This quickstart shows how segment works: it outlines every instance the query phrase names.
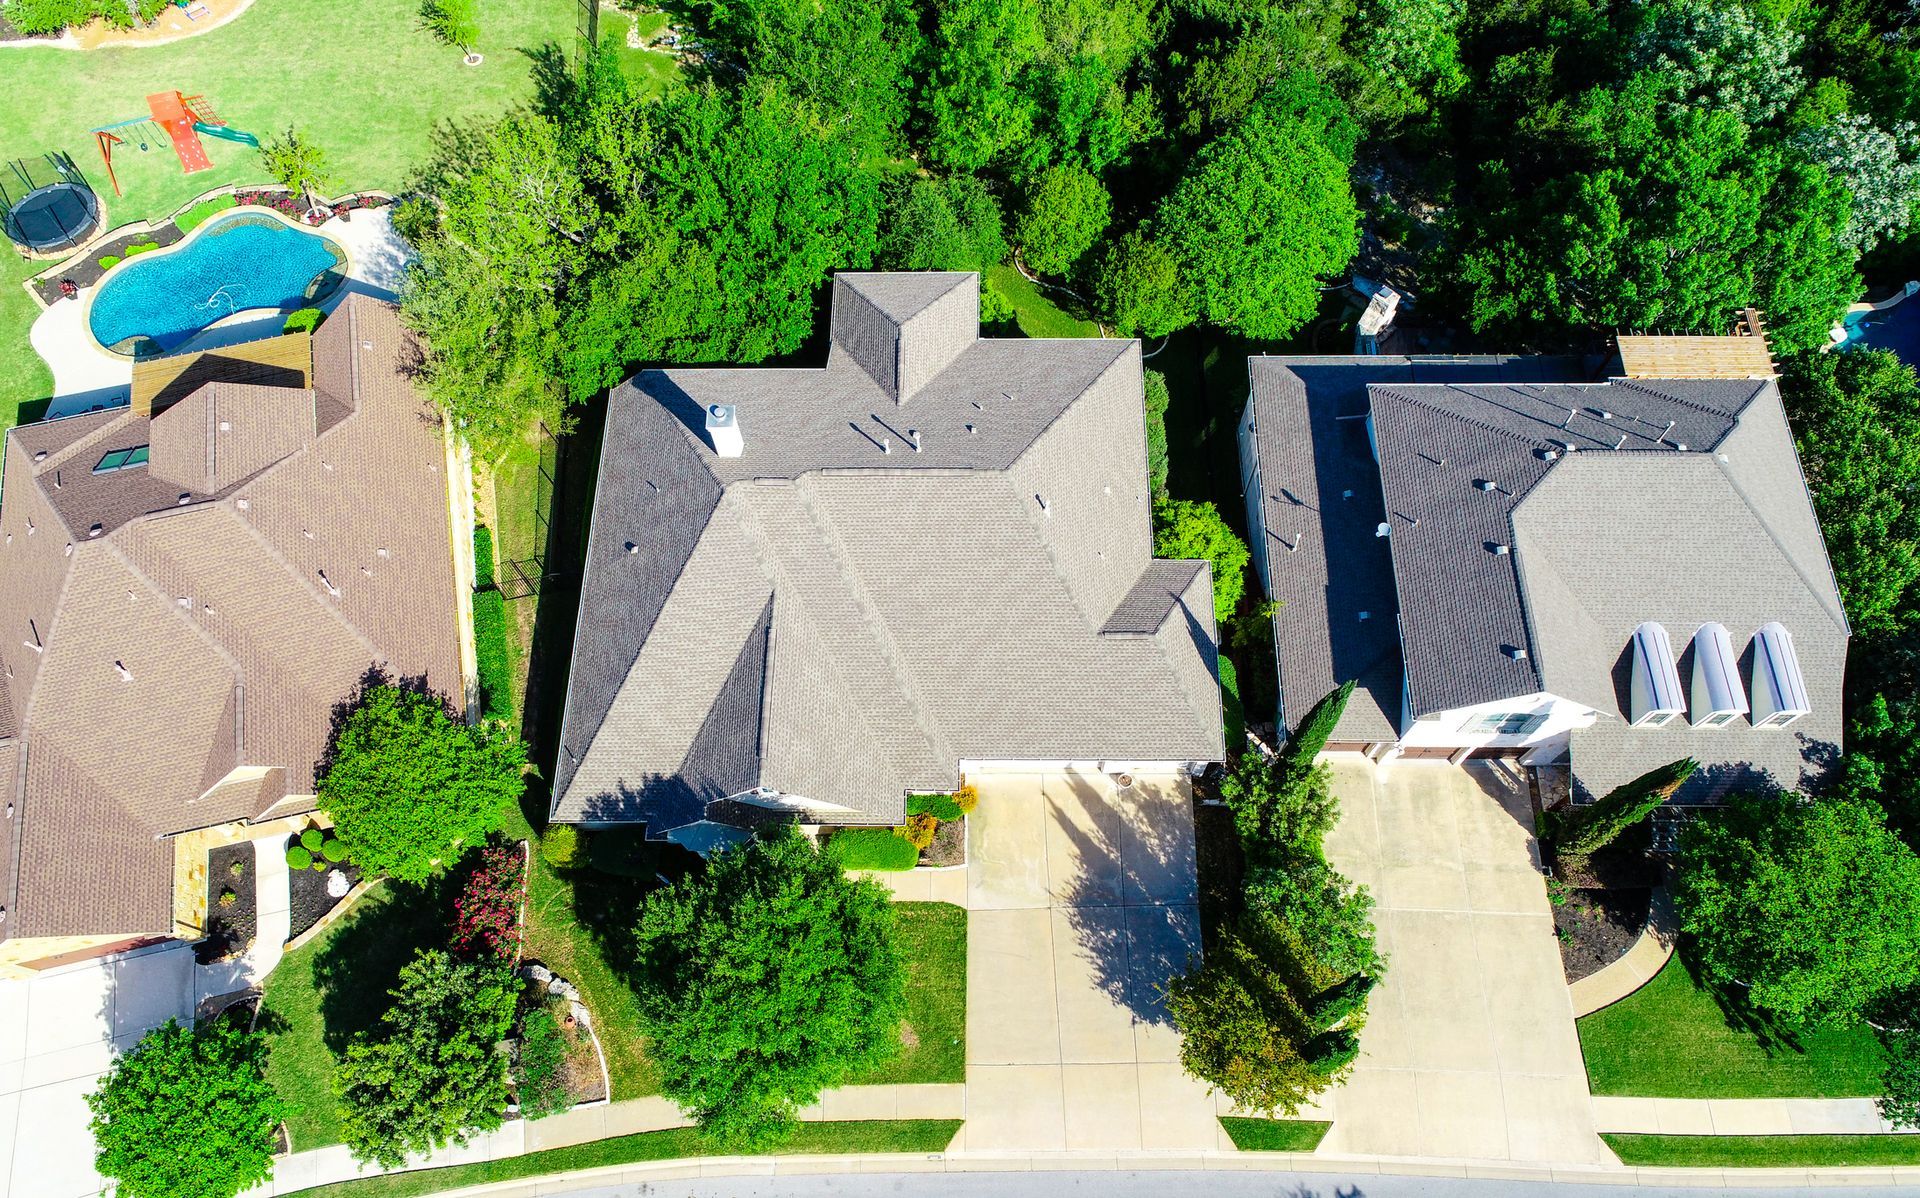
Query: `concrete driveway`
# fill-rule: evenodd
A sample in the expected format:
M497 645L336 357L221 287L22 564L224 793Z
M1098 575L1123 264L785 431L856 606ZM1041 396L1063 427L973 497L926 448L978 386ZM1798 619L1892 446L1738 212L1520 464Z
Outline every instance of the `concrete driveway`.
M969 940L966 1122L956 1147L973 1150L1189 1150L1218 1148L1222 1139L1206 1087L1186 1077L1177 1060L1178 1038L1164 1013L1163 986L1199 947L1190 785L1183 776L1138 777L1124 791L1103 773L1058 772L979 778L980 803L969 819Z
M1464 769L1439 764L1405 763L1383 767L1344 754L1331 765L1341 816L1325 847L1334 866L1372 891L1388 972L1372 999L1354 1076L1322 1104L1335 1122L1321 1149L1328 1152L1564 1163L1611 1163L1594 1131L1589 1090L1532 831L1531 811L1523 781L1502 766L1477 762Z
M123 1050L170 1017L190 1021L195 1006L196 970L190 948L170 943L102 960L84 961L48 971L30 980L0 980L0 1193L29 1198L90 1198L100 1192L102 1182L92 1167L94 1148L85 1099L118 1050Z

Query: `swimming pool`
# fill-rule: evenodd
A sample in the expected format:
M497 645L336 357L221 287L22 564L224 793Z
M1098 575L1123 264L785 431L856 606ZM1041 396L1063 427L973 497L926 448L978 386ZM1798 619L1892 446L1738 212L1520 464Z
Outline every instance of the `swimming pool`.
M175 349L199 331L239 311L266 308L289 310L321 301L337 286L348 270L345 252L330 238L291 225L269 214L241 212L208 221L175 248L132 259L109 273L94 294L88 316L89 329L99 344L123 356L145 357Z

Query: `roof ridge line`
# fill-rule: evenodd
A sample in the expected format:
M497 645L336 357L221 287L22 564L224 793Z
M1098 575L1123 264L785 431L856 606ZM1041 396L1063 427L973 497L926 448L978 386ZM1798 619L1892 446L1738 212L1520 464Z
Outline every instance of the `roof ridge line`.
M1406 394L1399 389L1406 384L1370 383L1365 386L1369 399L1369 416L1371 412L1371 397L1376 390L1422 410L1450 417L1462 423L1519 441L1536 444L1548 438L1534 437L1429 403L1419 397ZM1451 392L1461 390L1460 385L1449 383L1414 384L1412 385L1437 387Z
M1647 380L1632 378L1610 378L1605 385L1616 385L1654 397L1666 402L1677 404L1703 414L1730 421L1729 427L1714 444L1725 439L1738 424L1740 415L1752 404L1770 380L1685 379L1657 380L1651 381L1694 382L1750 382L1755 386L1732 416L1673 393L1654 389L1646 384Z
M300 570L296 569L275 544L249 520L240 516L231 495L213 504L238 524L245 533L257 542L272 562L284 569L298 586L305 588L318 607L327 612L365 649L369 652L376 663L384 663L388 658L354 622L350 621Z
M811 486L795 484L805 519L818 530L833 562L835 571L845 584L863 623L868 626L874 637L877 650L901 688L902 695L911 710L915 728L921 733L930 751L942 756L942 749L952 748L942 730L934 725L917 678L906 668L891 630L880 616L869 592L850 565L838 530L822 511Z

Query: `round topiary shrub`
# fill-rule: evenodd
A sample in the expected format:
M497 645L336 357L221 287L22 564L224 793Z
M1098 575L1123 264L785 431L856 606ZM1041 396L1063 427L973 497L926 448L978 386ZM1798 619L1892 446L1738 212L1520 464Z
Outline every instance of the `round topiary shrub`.
M325 839L324 834L317 828L308 828L300 834L300 844L310 852L321 851Z
M310 868L313 862L311 852L302 845L295 845L288 848L286 855L287 863L290 868L296 870L304 870Z
M970 814L978 803L978 790L972 783L966 783L953 793L952 801L962 814Z
M322 855L327 862L336 864L342 862L346 859L346 851L343 843L337 836L325 840L321 848Z
M570 824L554 824L549 826L540 838L540 852L543 859L556 869L570 868L577 862L579 850L579 833L576 827Z

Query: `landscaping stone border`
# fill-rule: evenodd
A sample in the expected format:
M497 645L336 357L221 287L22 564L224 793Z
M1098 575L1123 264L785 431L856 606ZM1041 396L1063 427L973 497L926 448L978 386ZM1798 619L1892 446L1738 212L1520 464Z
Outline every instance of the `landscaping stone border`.
M369 877L363 879L351 888L331 910L324 915L310 928L284 943L284 952L292 952L306 945L329 928L348 912L366 892L379 883L380 877Z

